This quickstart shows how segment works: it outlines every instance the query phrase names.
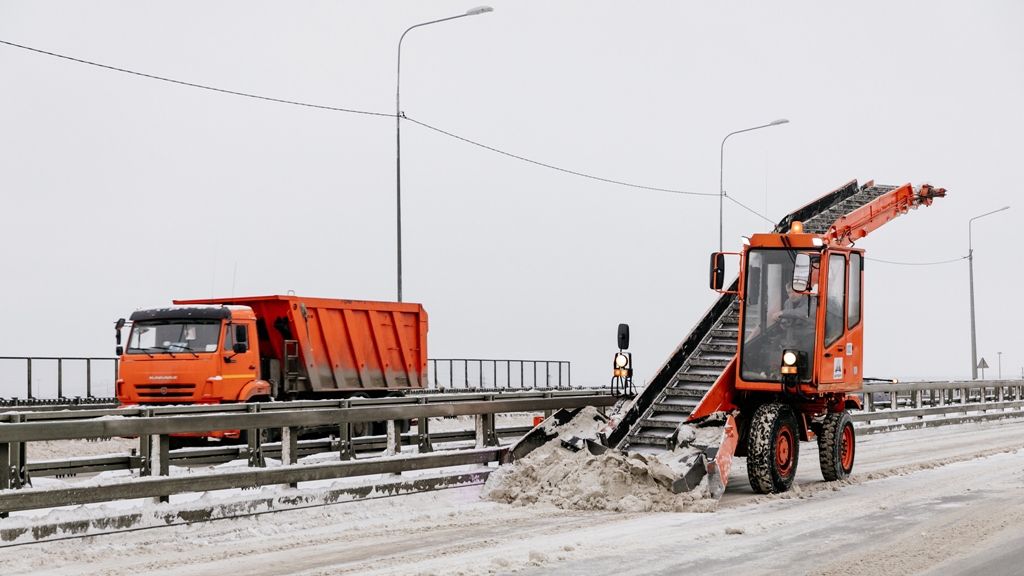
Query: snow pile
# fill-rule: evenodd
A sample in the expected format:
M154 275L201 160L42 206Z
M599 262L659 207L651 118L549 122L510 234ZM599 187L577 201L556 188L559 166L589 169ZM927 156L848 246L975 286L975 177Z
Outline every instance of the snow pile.
M710 497L705 478L692 492L676 494L671 491L672 483L686 467L680 463L687 453L678 451L659 456L635 454L625 455L612 449L595 457L584 448L574 452L562 447L562 441L572 438L595 437L598 430L604 426L604 420L594 408L584 408L571 421L558 428L559 435L513 464L501 467L490 475L482 493L482 498L518 505L547 504L565 509L588 510L606 510L620 512L682 511L709 512L715 509L717 501Z

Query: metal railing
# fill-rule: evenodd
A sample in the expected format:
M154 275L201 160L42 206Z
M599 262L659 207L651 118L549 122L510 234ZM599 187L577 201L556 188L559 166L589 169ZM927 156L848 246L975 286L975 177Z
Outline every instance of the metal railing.
M2 404L39 404L71 398L109 400L115 395L114 384L118 377L118 357L0 356L0 382L15 381L21 377L25 383L24 395L0 392L0 399L9 396L14 400ZM428 359L428 388L442 390L490 390L546 388L571 389L571 362L562 360L479 359ZM13 372L22 372L17 377L11 377Z
M428 380L431 388L442 389L475 389L490 390L548 388L571 389L571 362L563 360L480 359L428 359Z
M854 421L869 424L876 431L883 431L1024 416L1024 380L973 380L940 382L930 381L875 384L865 384L862 395L864 410L851 416Z
M23 396L13 395L13 397L29 400L44 398L52 398L61 399L77 397L92 398L109 398L114 396L114 385L118 377L118 358L112 357L0 356L0 366L4 366L7 373L2 374L5 381L10 372L23 370L25 386ZM39 372L46 372L56 383L55 395L40 394L44 387L38 380ZM75 383L80 392L74 393ZM102 389L99 395L94 393ZM0 398L7 395L0 393Z

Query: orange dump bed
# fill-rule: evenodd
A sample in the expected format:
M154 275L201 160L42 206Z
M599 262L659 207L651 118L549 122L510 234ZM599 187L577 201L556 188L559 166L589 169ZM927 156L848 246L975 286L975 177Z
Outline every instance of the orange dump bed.
M247 306L254 310L261 361L278 360L287 392L313 395L346 392L416 389L426 387L428 319L421 304L312 298L289 295L188 300L176 300L174 304L223 304Z

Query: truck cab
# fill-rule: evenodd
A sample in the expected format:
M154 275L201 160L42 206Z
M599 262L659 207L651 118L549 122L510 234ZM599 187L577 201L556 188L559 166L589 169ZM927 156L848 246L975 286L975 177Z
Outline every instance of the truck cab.
M120 361L119 378L116 384L116 394L121 404L210 404L269 399L271 387L259 374L260 358L255 329L256 318L252 309L245 306L218 306L189 305L136 311L130 316L131 326L126 346L118 346Z

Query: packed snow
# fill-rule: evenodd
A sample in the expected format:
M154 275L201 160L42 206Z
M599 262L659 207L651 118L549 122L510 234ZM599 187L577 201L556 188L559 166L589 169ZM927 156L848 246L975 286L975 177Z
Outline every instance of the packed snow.
M680 461L692 455L690 449L667 453L657 457L623 453L611 450L595 456L584 447L573 451L564 445L583 439L593 439L608 421L593 408L583 408L566 424L556 428L549 422L544 423L556 436L521 459L492 473L486 483L482 496L491 500L519 505L546 504L577 510L608 510L620 512L663 511L711 511L716 503L711 497L704 480L694 491L678 494L672 493L671 486L680 473ZM687 426L685 440L694 440L697 430Z

